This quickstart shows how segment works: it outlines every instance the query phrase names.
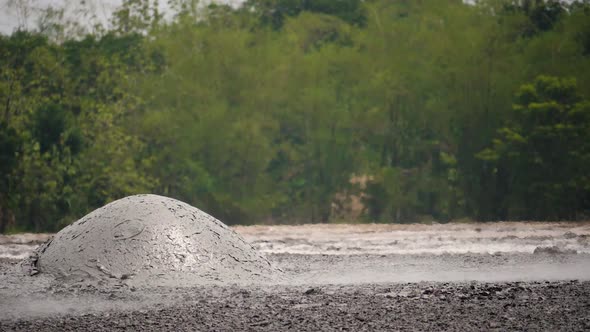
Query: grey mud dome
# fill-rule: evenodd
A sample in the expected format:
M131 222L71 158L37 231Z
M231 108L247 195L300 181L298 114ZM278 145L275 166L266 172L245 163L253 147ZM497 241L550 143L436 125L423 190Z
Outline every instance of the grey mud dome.
M154 195L137 195L120 199L94 211L57 233L54 238L38 248L28 262L29 274L48 273L58 278L75 282L93 280L103 281L114 280L138 285L197 285L209 283L229 283L267 281L276 277L278 270L274 269L268 261L236 233L218 220L198 209L175 199Z

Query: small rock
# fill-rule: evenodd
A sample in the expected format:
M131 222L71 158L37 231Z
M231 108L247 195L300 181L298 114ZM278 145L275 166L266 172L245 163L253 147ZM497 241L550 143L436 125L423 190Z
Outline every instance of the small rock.
M532 254L554 254L552 255L561 254L576 254L577 252L576 250L568 249L562 249L556 246L547 247L543 247L539 246L540 247L536 247Z
M500 324L496 322L490 322L489 325L490 328L499 328L500 326Z
M307 289L304 293L305 295L309 295L316 294L319 292L318 290L314 288L309 288L311 289Z
M576 238L577 236L578 235L570 231L569 231L563 234L563 236L564 238L569 239Z

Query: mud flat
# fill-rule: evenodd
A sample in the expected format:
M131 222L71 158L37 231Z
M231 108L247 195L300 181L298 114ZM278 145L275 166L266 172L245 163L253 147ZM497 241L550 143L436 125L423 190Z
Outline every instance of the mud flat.
M294 331L455 330L502 331L509 330L584 331L590 329L590 256L587 243L590 226L586 223L553 223L533 224L500 223L479 225L389 226L385 225L291 226L263 226L234 228L287 277L273 280L257 279L249 283L226 279L224 283L190 284L150 283L144 286L115 278L102 282L91 281L65 283L51 274L23 275L17 259L0 260L0 331L14 331L108 331L119 330L218 331L239 330Z
M320 279L279 285L226 286L133 288L98 287L91 285L64 286L47 281L44 285L23 289L17 294L6 288L0 290L2 315L0 319L0 331L112 331L117 330L218 331L241 330L292 331L435 330L501 330L583 331L590 329L590 282L578 280L528 281L500 281L496 282L464 281L361 282L354 280L332 284ZM271 262L292 266L286 270L296 275L323 274L334 261L327 256L314 257L311 264L301 266L301 262L312 257L289 255L271 256ZM372 264L398 264L400 257L379 257L363 257ZM361 269L366 267L357 261L341 262L335 265ZM11 267L11 263L4 262L1 274ZM405 264L410 264L410 258L404 257ZM322 269L314 271L314 265Z

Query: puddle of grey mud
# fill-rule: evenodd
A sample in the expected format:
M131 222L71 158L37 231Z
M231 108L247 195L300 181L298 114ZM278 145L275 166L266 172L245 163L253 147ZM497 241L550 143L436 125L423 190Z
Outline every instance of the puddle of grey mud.
M293 278L283 284L238 286L164 287L134 289L124 285L101 287L94 285L63 285L41 275L30 277L18 277L8 271L14 267L14 261L0 262L0 331L108 331L119 330L214 331L249 330L255 331L420 330L522 330L581 331L590 329L590 255L543 255L521 254L500 255L480 254L447 255L311 255L275 254L268 258Z

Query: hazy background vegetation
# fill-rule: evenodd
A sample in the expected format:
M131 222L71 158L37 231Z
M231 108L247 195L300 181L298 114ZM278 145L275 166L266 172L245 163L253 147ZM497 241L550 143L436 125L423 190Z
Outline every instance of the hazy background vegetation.
M490 0L467 4L457 0L248 0L240 6L205 6L189 0L171 0L164 14L153 0L125 0L107 25L68 21L59 9L44 11L36 28L18 29L10 35L0 35L0 231L54 231L103 204L127 195L150 192L177 198L199 207L229 224L358 221L401 222L471 220L574 220L590 216L590 5L589 1Z

